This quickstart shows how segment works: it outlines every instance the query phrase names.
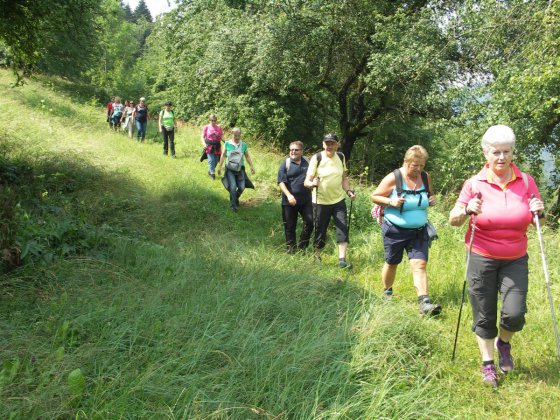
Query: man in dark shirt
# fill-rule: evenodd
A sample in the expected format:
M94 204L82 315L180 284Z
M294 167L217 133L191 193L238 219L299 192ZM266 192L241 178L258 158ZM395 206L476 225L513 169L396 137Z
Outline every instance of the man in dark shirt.
M303 152L303 143L300 141L293 141L289 147L289 157L280 166L278 173L278 184L282 192L282 214L288 253L294 253L297 248L303 251L307 248L313 229L313 211L311 195L311 189L304 187L304 182L309 164L308 160L302 156ZM303 223L303 227L299 242L296 249L296 229L298 218L298 212L301 216Z

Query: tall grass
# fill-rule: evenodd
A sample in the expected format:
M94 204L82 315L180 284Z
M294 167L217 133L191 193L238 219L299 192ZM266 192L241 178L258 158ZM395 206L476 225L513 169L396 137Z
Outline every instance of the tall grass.
M75 102L39 80L17 90L9 88L9 75L0 71L0 132L4 159L15 167L11 194L20 205L15 221L20 242L36 240L37 249L24 258L24 265L0 276L0 418L389 418L556 417L560 414L558 364L536 237L530 232L531 282L527 328L513 341L516 368L496 393L481 387L476 345L469 329L470 309L465 306L455 363L449 361L464 272L463 230L447 227L444 199L431 216L441 237L431 248L429 271L431 295L444 306L444 315L436 319L419 318L409 269L403 264L398 271L395 302L381 301L380 270L383 262L380 231L369 218L368 186L361 186L353 210L350 257L356 268L350 273L337 271L334 243L328 245L322 267L315 264L310 255L285 255L278 197L274 184L281 156L248 143L258 172L253 178L257 188L243 195L239 214L229 211L227 194L219 182L208 179L205 164L199 163L199 129L186 127L178 133L176 161L162 156L160 143L139 144L107 129L101 108ZM554 296L558 300L558 233L544 229ZM82 392L72 392L67 375L78 367L84 374L86 387Z

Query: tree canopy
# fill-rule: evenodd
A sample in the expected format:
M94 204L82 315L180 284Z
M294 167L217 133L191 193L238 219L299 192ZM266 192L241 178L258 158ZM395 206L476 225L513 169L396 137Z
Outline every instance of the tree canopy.
M560 114L558 68L559 61L560 5L559 1L491 0L442 1L438 0L347 0L333 1L273 0L192 0L179 2L178 6L154 23L144 0L133 11L120 0L29 1L0 0L4 13L0 19L0 59L22 74L38 70L75 78L102 89L105 94L119 92L123 96L150 96L155 100L172 99L181 118L202 122L209 113L216 113L225 124L242 126L246 134L280 147L297 138L316 149L325 131L337 131L353 171L377 179L400 162L405 148L418 142L428 147L441 187L452 189L481 162L478 139L490 124L509 123L518 135L518 162L540 168L543 149L558 157Z

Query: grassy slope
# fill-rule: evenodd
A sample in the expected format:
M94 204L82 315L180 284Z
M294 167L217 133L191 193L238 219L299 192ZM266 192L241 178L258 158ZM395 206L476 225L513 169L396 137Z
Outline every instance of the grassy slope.
M363 188L354 209L350 258L356 267L351 276L335 270L334 247L320 268L305 256L288 257L284 254L279 205L273 182L281 156L250 146L258 172L254 179L258 188L243 196L239 214L228 211L226 190L206 177L206 165L198 162L198 129L184 128L178 136L177 161L162 157L160 144L140 145L108 130L100 109L72 102L60 83L32 82L20 89L9 88L10 78L3 70L0 74L0 141L10 148L10 157L33 168L36 175L54 179L58 173L67 185L63 196L71 198L66 211L77 213L98 233L99 244L83 253L48 264L35 262L0 278L0 417L174 417L279 417L300 418L341 416L351 418L481 417L552 418L560 415L559 370L536 238L531 232L531 286L527 329L513 342L517 368L496 393L480 386L476 345L469 330L470 308L465 309L455 364L449 361L463 277L464 257L461 241L463 231L446 227L444 214L433 213L441 238L433 247L429 267L432 294L444 305L445 313L439 320L418 318L409 270L401 266L397 281L398 300L388 305L379 300L382 253L379 229L368 221L367 189ZM550 273L556 298L559 294L557 245L558 234L546 232ZM72 397L66 379L69 372L80 367L86 378L85 392L79 397ZM44 202L61 196L46 190Z

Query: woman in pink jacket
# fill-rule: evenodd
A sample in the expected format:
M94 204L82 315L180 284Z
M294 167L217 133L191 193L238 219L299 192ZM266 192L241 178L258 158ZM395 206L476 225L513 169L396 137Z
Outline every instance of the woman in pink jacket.
M217 118L215 114L211 114L209 117L209 124L203 127L202 132L202 143L208 158L208 163L209 167L208 174L214 181L215 178L215 170L216 166L219 161L221 153L221 143L224 141L222 128L217 123Z
M512 162L516 137L511 128L503 125L489 127L482 139L482 150L487 162L480 172L466 181L455 206L451 211L449 221L451 225L460 226L469 218L470 222L465 238L466 245L470 242L471 229L475 226L474 236L467 274L473 317L472 329L475 333L482 359L482 379L484 384L497 387L498 377L494 362L494 345L498 353L498 366L503 373L509 373L514 366L511 354L511 340L515 333L521 331L525 323L526 303L528 283L527 227L532 223L534 213L543 218L544 208L534 178L520 171ZM497 325L497 313L498 293L502 301L499 329Z

